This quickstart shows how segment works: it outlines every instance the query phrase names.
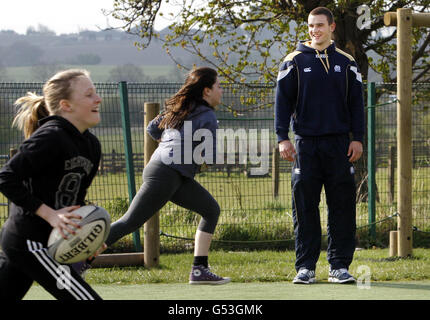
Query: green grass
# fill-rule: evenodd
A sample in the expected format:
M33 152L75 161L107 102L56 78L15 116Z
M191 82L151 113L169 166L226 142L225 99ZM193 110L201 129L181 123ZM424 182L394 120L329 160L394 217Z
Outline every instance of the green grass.
M210 255L210 263L214 272L232 278L232 283L222 286L191 286L187 284L193 254L168 254L160 256L160 266L149 270L143 267L109 268L99 268L89 270L85 279L106 299L152 299L157 300L180 299L285 299L428 299L430 287L430 249L414 249L414 258L400 259L389 258L387 249L357 251L350 269L362 285L365 273L359 269L365 266L370 272L370 290L361 290L355 285L335 285L327 282L328 268L326 253L322 251L317 267L317 284L310 286L295 286L290 283L296 273L294 269L295 254L291 251L267 251L233 252L214 251ZM45 299L50 297L39 285L35 285L26 297L28 299Z
M428 300L430 285L430 280L424 281L394 282L373 282L369 289L361 289L355 285L341 285L325 283L317 283L309 286L301 285L295 285L290 282L262 283L231 283L220 286L191 286L186 283L162 284L127 285L93 285L94 290L105 300L229 300L258 300L260 305L263 300ZM50 300L55 299L40 286L33 286L24 299L29 300Z
M295 256L294 251L265 251L234 252L230 251L214 251L210 253L209 262L216 273L231 277L234 282L246 283L253 282L268 282L291 281L296 273L294 268ZM413 257L405 259L389 258L388 249L373 249L356 251L353 262L350 267L350 271L357 276L364 272L358 272L359 266L369 266L372 281L405 281L430 279L430 249L416 248L413 252ZM187 282L189 270L192 263L192 253L183 253L179 254L165 254L160 256L160 266L149 270L145 268L134 267L124 268L102 268L92 269L88 275L87 280L94 284L133 284L156 283L180 283ZM326 252L322 251L317 265L316 276L318 280L327 280L329 267L326 257Z

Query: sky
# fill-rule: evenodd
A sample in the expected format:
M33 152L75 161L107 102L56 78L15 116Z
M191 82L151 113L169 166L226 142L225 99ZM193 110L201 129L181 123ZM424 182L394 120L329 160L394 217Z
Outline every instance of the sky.
M25 34L28 27L32 26L36 28L40 24L46 26L57 34L70 33L76 33L83 30L98 30L106 28L109 25L113 27L119 26L119 22L111 17L107 17L103 14L102 9L113 9L113 0L11 0L0 0L0 30L13 30L18 33ZM166 27L168 22L164 21L156 25L156 29L160 29Z

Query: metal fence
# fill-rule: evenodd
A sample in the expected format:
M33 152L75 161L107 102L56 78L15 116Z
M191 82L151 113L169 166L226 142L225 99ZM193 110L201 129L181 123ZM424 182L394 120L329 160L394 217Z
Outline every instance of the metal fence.
M273 150L277 145L273 125L273 115L274 87L239 85L225 85L223 103L216 112L220 128L237 130L242 129L248 134L250 129L257 129L259 144L263 138L262 129L269 129L270 157L268 174L257 176L250 175L251 162L211 167L195 176L197 180L208 189L219 203L222 211L214 238L213 246L232 248L238 247L245 248L293 247L293 232L290 177L291 163L281 160L278 164L273 157ZM358 181L357 214L358 237L361 244L375 243L382 244L387 243L388 231L396 228L395 170L396 121L395 84L376 84L375 130L376 192L375 216L370 218L367 189L367 158L356 163L356 170L364 181ZM101 105L102 121L93 131L101 141L103 154L98 174L89 190L87 200L108 209L115 221L126 211L128 204L128 189L124 150L124 144L119 87L118 83L97 83L96 88L103 101ZM413 176L414 224L418 231L430 231L430 222L428 193L430 186L430 140L430 115L428 95L430 84L415 84L414 88L413 123L414 172ZM133 158L137 188L142 182L144 133L143 122L143 107L145 102L157 102L163 107L164 101L179 89L180 84L170 83L127 83ZM161 250L185 250L193 246L193 237L200 217L169 202L160 212ZM41 94L42 83L0 83L0 165L4 164L8 158L10 148L16 148L22 140L22 134L10 126L15 112L13 102L30 91ZM0 194L0 227L8 215L8 201ZM118 243L114 250L133 250L130 235ZM327 222L325 199L323 192L320 205L322 226L324 230ZM369 232L372 228L375 233L369 239Z
M375 162L376 190L375 194L376 202L376 220L382 220L385 225L395 229L397 221L391 218L390 222L384 220L385 215L396 214L397 202L396 196L397 192L397 152L396 148L397 138L396 125L397 121L396 102L396 83L377 83L376 87L374 132L375 130ZM414 230L414 244L421 246L430 246L430 201L429 197L430 187L430 83L414 83L412 91L412 164L413 168L412 175L412 214ZM369 123L368 133L371 129Z

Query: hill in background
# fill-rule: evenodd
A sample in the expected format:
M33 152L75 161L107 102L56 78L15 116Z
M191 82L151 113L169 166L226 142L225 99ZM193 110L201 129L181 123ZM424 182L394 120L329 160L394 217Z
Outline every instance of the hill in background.
M149 47L144 50L139 50L134 44L140 41L140 37L117 30L83 31L78 33L57 35L46 27L40 25L37 30L29 27L25 36L9 30L0 31L0 82L41 82L45 81L58 70L69 68L86 68L91 72L93 80L97 82L116 82L120 81L137 82L182 82L184 78L184 71L179 70L167 54L160 41L154 38ZM198 58L178 48L170 48L172 55L183 64L189 66L200 63ZM379 76L369 69L369 81L380 81ZM162 38L168 31L167 28L160 32ZM211 52L210 48L203 48L204 51ZM282 60L281 56L275 58Z
M144 50L139 50L134 44L139 38L117 30L107 31L83 31L77 34L68 34L56 35L52 32L29 32L25 35L18 34L12 31L0 31L0 66L1 70L0 81L44 81L45 74L52 74L57 70L69 67L85 67L91 71L94 81L116 81L119 79L110 79L112 72L125 66L125 70L137 70L140 75L135 74L132 80L139 81L182 81L183 76L166 53L160 42L156 40L152 42L150 47ZM193 57L185 55L183 51L177 50L173 53L182 61L191 61ZM117 70L117 73L124 73L124 70Z

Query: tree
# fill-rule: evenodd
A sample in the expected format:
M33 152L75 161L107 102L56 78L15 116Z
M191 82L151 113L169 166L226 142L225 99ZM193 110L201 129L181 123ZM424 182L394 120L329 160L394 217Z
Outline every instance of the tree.
M70 59L69 63L73 65L96 65L100 64L101 60L101 58L99 55L90 53L85 53L87 54L79 54L74 58Z
M126 31L141 37L141 42L135 45L145 49L153 39L161 39L168 54L171 47L180 47L184 50L199 57L203 62L216 68L227 81L235 83L243 83L248 81L275 83L280 60L288 53L293 51L298 41L307 39L307 30L306 23L309 12L317 6L326 6L332 10L336 21L335 40L338 47L354 56L363 74L363 78L367 79L369 67L380 73L385 81L396 81L393 73L396 63L396 46L394 41L396 36L396 28L385 28L383 22L383 13L403 7L411 7L418 12L430 12L430 0L412 1L401 0L391 1L385 0L351 1L341 0L334 1L326 0L241 0L237 1L223 0L210 0L197 2L193 0L160 1L152 0L115 0L113 9L109 14L124 22L122 28ZM413 50L414 81L423 81L430 80L430 61L428 61L430 34L414 29L415 38ZM161 37L154 27L156 20L166 16L171 17L172 23L169 27L170 32ZM359 28L359 22L368 22L366 16L371 22L364 28ZM378 59L367 59L370 53L376 54ZM172 13L176 7L180 13ZM165 7L169 2L171 9Z
M64 68L62 65L56 64L41 63L41 64L36 65L31 67L31 77L32 81L44 82L51 78L53 75Z
M114 0L114 9L108 14L124 22L122 29L132 34L139 35L141 39L137 46L144 49L155 39L161 40L167 52L175 62L179 64L171 53L171 48L178 47L200 58L203 63L217 69L220 76L230 83L241 83L246 86L262 82L275 85L279 63L288 53L294 50L299 40L307 40L307 17L311 10L319 6L329 7L335 16L336 26L334 37L337 47L352 55L358 63L365 81L368 77L369 67L381 75L384 81L389 82L395 81L396 55L396 28L385 28L383 21L383 13L405 7L411 7L417 12L430 12L430 0L369 0L365 1L353 0L239 0L211 0L203 1L187 0L165 1L147 0ZM414 82L430 80L430 67L429 52L430 34L414 28L413 59ZM253 89L249 101L253 108L268 106L264 103L266 95L264 89ZM154 29L156 20L163 16L171 17L172 23L168 28L170 32L161 34ZM364 168L357 171L357 178L360 186L367 179L365 155L357 166ZM365 201L367 190L363 189L359 197ZM173 9L165 7L169 3ZM231 111L235 112L234 107L230 106ZM191 66L181 66L187 69Z
M3 65L0 59L0 82L6 82L10 80L8 75L7 70Z
M145 80L145 76L141 68L132 64L125 64L127 65L118 66L114 68L110 71L108 81L117 82L125 81L130 82L141 82Z
M33 45L26 41L17 41L2 50L4 54L2 57L5 66L31 66L39 64L44 52L39 46Z
M27 28L26 33L27 36L32 35L54 36L56 35L56 33L48 27L42 24L38 24L37 28L30 26Z

